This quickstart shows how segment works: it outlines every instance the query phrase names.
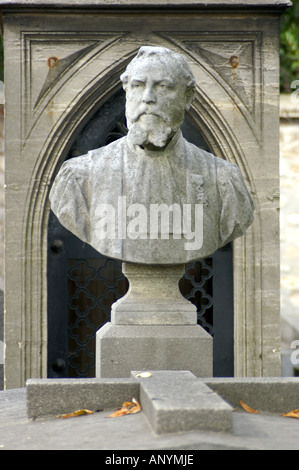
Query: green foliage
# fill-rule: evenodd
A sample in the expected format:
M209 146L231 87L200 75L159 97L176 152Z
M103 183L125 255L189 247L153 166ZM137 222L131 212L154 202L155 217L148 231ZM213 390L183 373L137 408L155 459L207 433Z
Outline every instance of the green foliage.
M292 0L293 4L281 17L280 49L280 59L281 63L280 74L280 86L281 92L289 93L293 91L291 87L292 82L299 79L299 0Z

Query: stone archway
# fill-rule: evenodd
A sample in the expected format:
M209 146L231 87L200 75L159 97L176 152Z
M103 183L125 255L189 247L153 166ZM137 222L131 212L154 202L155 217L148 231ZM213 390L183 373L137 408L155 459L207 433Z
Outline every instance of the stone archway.
M186 55L197 81L197 93L190 115L215 154L238 164L253 196L257 209L255 221L245 236L234 243L234 299L235 321L235 375L263 375L276 359L270 355L270 346L263 335L262 325L271 322L263 306L268 304L261 286L263 264L262 257L264 246L262 242L261 206L264 195L260 185L257 189L255 176L256 170L250 146L254 146L257 155L263 155L263 145L261 135L260 81L261 39L259 33L247 33L243 36L244 56L254 48L253 62L248 64L248 70L253 70L256 93L254 97L255 106L253 110L240 97L240 80L223 77L217 63L213 64L208 58L207 51L223 42L231 45L240 38L240 33L217 32L207 38L206 34L198 32L178 34L168 26L167 33L136 34L129 32L124 23L117 33L61 33L60 37L44 31L40 43L45 46L48 39L54 42L59 50L59 41L72 52L62 60L48 62L49 72L36 96L26 90L26 83L33 84L35 76L35 64L24 61L24 76L25 96L20 135L21 154L26 166L22 182L23 191L18 203L21 215L18 225L21 236L14 248L7 259L18 266L20 275L17 279L7 278L9 284L14 282L20 295L18 299L18 322L21 326L19 333L10 335L8 325L6 337L6 355L9 365L15 362L18 355L17 367L11 371L10 385L19 386L28 378L47 376L47 235L49 213L48 194L55 175L70 149L79 130L83 128L89 118L119 88L119 76L141 44L157 44L172 48ZM37 36L31 32L24 32L22 38L25 49L30 46L33 58ZM15 303L9 293L5 302L8 307ZM27 61L32 57L27 54Z

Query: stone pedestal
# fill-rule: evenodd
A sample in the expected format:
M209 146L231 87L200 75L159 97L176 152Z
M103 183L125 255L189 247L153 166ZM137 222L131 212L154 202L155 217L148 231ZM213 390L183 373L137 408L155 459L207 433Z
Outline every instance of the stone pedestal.
M196 324L197 318L196 307L182 297L179 291L178 283L184 272L184 266L149 266L125 263L123 269L130 283L129 292L112 306L111 323L108 323L97 332L96 357L96 372L97 378L111 377L129 377L132 370L189 370L198 377L208 377L213 376L213 344L212 337L202 328Z
M178 286L179 280L183 277L185 270L184 265L144 265L129 263L123 263L122 268L124 275L129 279L129 289L126 295L112 305L111 318L111 322L116 325L196 325L197 321L197 316L196 307L182 296Z

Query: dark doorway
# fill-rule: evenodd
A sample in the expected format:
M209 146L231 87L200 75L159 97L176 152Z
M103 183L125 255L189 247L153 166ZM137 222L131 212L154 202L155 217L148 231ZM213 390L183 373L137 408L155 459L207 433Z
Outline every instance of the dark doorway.
M129 285L121 270L121 263L105 257L62 227L54 214L50 212L48 231L48 377L95 377L95 335L97 330L110 319L110 311L112 303L125 294ZM185 297L196 305L198 313L198 323L214 337L214 376L233 376L234 361L233 356L233 283L232 244L228 244L210 257L187 265L184 276L180 282L180 290ZM85 154L89 150L106 145L126 134L124 107L125 101L124 93L121 89L96 112L78 135L65 159ZM194 123L187 114L182 130L186 139L199 147L210 150Z

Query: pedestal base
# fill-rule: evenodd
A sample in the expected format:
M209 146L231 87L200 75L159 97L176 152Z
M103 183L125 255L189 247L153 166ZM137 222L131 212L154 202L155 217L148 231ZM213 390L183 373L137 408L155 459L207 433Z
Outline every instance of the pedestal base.
M129 289L126 295L112 305L111 314L111 323L117 325L197 325L197 311L195 306L183 297L179 290L179 281L185 273L185 265L166 266L154 265L143 265L128 263L123 263L122 268L123 272L129 281Z
M198 377L213 377L213 338L199 325L116 325L107 322L97 333L96 342L96 378L129 377L132 370L188 370Z

